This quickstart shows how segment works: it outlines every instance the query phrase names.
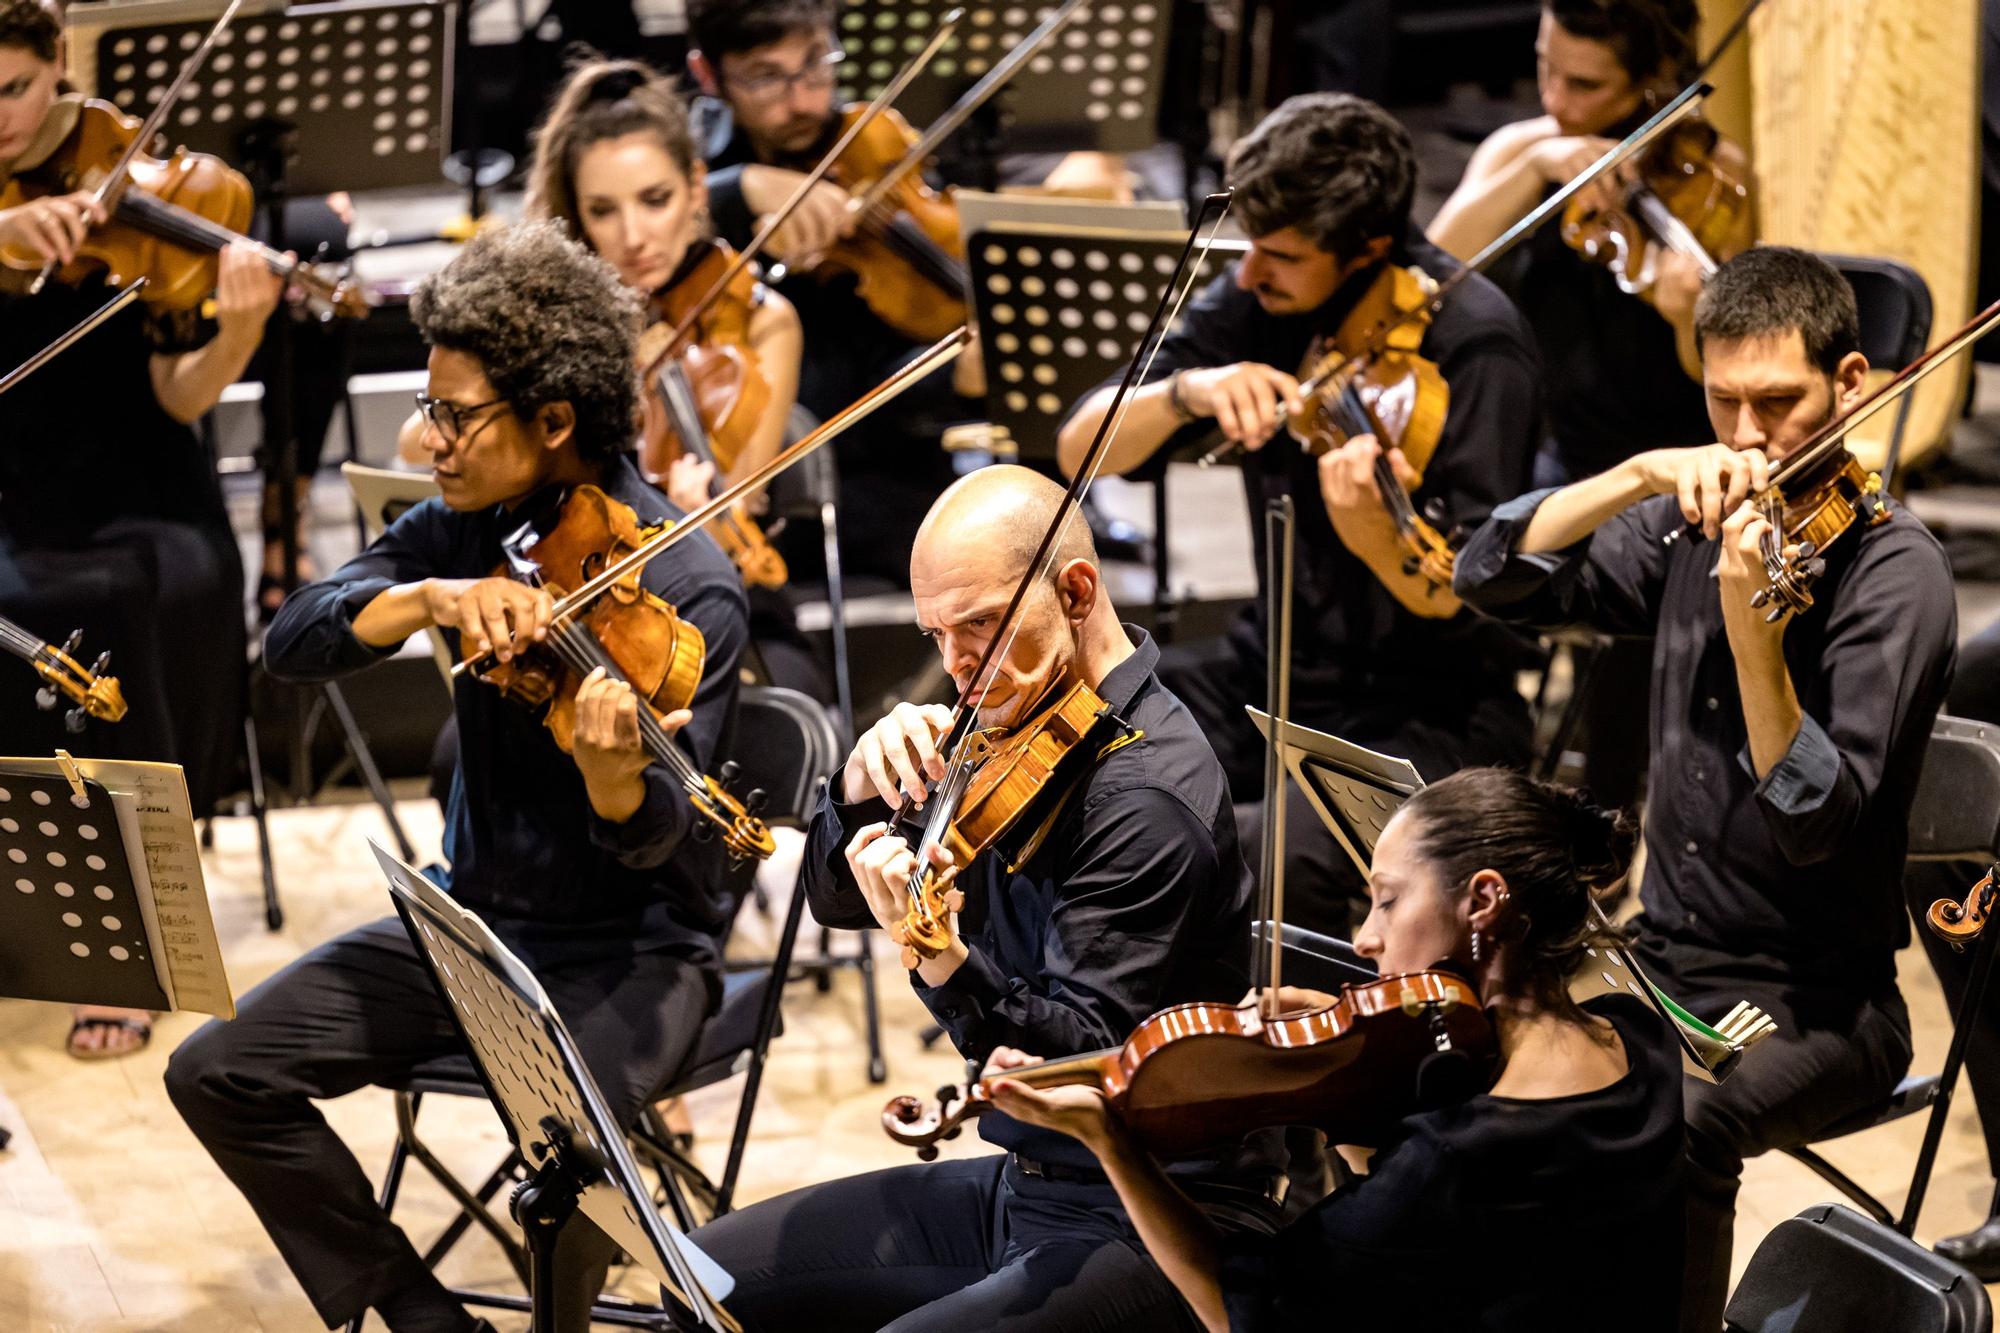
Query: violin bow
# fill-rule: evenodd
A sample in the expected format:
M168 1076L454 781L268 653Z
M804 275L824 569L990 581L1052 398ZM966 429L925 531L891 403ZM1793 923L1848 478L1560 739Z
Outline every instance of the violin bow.
M184 60L174 80L158 100L111 170L94 188L93 197L101 205L109 206L126 185L132 161L151 144L192 77L198 71L242 4L242 0L230 1L197 48ZM30 295L38 294L59 266L55 259L47 260L29 288Z
M1290 699L1295 530L1293 497L1287 493L1270 500L1265 513L1268 609L1267 619L1275 638L1275 650L1267 654L1267 737L1264 780L1265 823L1260 848L1260 882L1261 916L1267 931L1266 947L1254 959L1253 987L1257 991L1259 1012L1266 1021L1279 1017L1283 951L1285 800L1287 749L1283 740Z
M148 279L142 276L119 291L95 311L0 379L0 394L4 394L87 335L134 301L144 292Z
M754 491L863 420L959 354L972 336L963 326L926 350L923 354L808 434L667 528L555 602L553 612L555 619L568 618L629 574L698 531ZM482 650L451 667L454 678L482 662L488 653Z
M1570 199L1601 177L1630 161L1698 109L1700 101L1713 91L1711 84L1696 80L1587 168L1464 263L1438 285L1426 304L1384 321L1369 339L1370 346L1353 358L1336 360L1300 384L1300 397L1310 397L1352 360L1372 358L1395 330L1419 316L1436 316L1456 288L1491 266L1567 206ZM1224 441L1198 460L1204 467L1223 462L1241 449L1235 442Z
M980 658L953 708L953 722L945 743L951 758L939 789L948 793L961 789L973 747L965 743L976 727L977 710L966 701L986 689L1009 653L1022 625L1020 613L1028 591L1051 572L1062 535L1080 510L1083 499L1128 412L1136 384L1143 382L1162 346L1166 332L1192 290L1229 206L1232 192L1226 190L1205 198L1190 231L1176 270L1163 289L1154 314L1129 363L1110 410L1106 412L1051 521L1024 570ZM914 905L923 905L918 889L929 864L929 849L941 840L950 822L952 800L931 801L908 889ZM891 822L908 821L917 807L906 797Z
M929 41L884 87L826 153L779 208L768 217L751 240L673 328L661 360L672 353L726 290L732 280L752 261L828 173L844 151L875 120L934 59L965 16L963 7L951 9L935 28Z

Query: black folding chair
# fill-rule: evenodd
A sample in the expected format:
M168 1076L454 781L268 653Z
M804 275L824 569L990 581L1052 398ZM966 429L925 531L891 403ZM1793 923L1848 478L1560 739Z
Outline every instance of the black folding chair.
M1834 1204L1819 1204L1778 1225L1758 1247L1724 1314L1726 1333L1989 1333L1992 1327L1991 1304L1984 1288L1972 1275L1887 1226Z
M1861 350L1871 367L1893 372L1915 360L1925 350L1934 317L1931 296L1922 275L1905 263L1885 257L1828 255L1822 256L1842 272L1854 290L1860 319ZM1898 467L1914 396L1905 394L1898 404L1881 478L1884 488L1888 488Z

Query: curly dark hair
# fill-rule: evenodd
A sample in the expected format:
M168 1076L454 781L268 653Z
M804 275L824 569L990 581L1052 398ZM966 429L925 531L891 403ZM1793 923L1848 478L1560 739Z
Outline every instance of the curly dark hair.
M58 10L44 0L0 0L0 46L27 50L40 60L52 63L57 59L62 31L62 22Z
M554 222L515 224L479 234L442 269L421 282L410 303L411 318L427 344L470 355L518 416L526 417L554 402L568 402L575 413L577 453L590 460L603 460L633 447L638 409L635 357L640 318L638 303L608 264L565 236Z
M1574 790L1497 767L1466 768L1417 792L1403 807L1402 815L1415 820L1416 856L1436 867L1449 893L1461 893L1479 870L1494 870L1507 882L1508 898L1503 935L1515 947L1518 971L1512 980L1543 1008L1574 1015L1567 984L1591 947L1614 942L1589 909L1595 896L1613 891L1626 873L1636 846L1637 826L1627 814L1603 810Z
M636 133L651 134L686 177L695 171L696 155L685 104L666 77L640 61L607 60L586 51L574 63L569 77L535 135L534 158L529 173L525 215L533 219L558 219L579 239L584 234L575 199L574 175L584 150L597 143Z
M1235 190L1233 206L1246 233L1255 239L1293 226L1327 252L1345 260L1356 255L1369 240L1384 236L1399 238L1407 227L1416 178L1414 151L1407 131L1394 117L1372 102L1349 94L1317 93L1290 97L1230 150L1225 170L1226 183Z
M799 32L814 33L831 30L835 20L834 0L687 0L688 43L715 65L725 56L747 52Z
M1608 46L1632 80L1642 82L1663 76L1679 85L1691 81L1699 60L1694 43L1700 16L1695 0L1544 0L1543 9L1569 34Z
M1719 267L1704 286L1695 308L1695 337L1698 351L1711 340L1729 341L1774 336L1797 329L1808 360L1831 377L1843 358L1860 348L1859 315L1852 287L1838 269L1821 256L1789 246L1754 246Z

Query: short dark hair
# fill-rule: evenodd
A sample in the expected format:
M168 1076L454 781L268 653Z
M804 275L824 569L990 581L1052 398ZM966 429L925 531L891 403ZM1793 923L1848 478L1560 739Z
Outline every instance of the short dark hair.
M43 0L0 0L0 47L25 49L44 62L55 62L59 51L63 24L57 11Z
M1691 79L1698 63L1694 42L1700 16L1695 0L1543 0L1543 8L1559 26L1574 37L1597 41L1609 47L1632 80L1647 80L1662 74L1681 84Z
M835 21L834 0L688 0L687 13L689 47L701 51L711 63L718 63L723 57L756 49L797 33L831 31Z
M637 60L607 60L585 51L573 65L570 75L534 136L534 157L529 171L525 215L533 219L553 218L565 224L573 237L584 237L574 189L575 170L585 150L597 143L636 133L651 134L685 176L694 174L696 155L686 108L679 94L664 76Z
M1368 240L1385 235L1398 239L1407 227L1416 178L1414 152L1408 132L1394 117L1372 102L1349 94L1315 93L1290 97L1230 150L1225 169L1226 183L1235 190L1233 207L1246 233L1255 238L1294 226L1324 250L1342 258L1352 258Z
M1853 289L1843 275L1821 256L1787 246L1755 246L1721 265L1707 281L1695 307L1696 348L1703 351L1710 340L1728 341L1781 335L1794 329L1799 333L1808 360L1831 376L1847 353L1859 351L1859 317Z
M479 234L444 267L420 283L410 304L411 318L427 344L466 354L478 362L495 389L521 417L528 417L550 403L567 401L575 412L577 453L596 462L632 448L637 429L637 377L634 367L639 321L638 301L608 264L565 236L554 222L517 223Z
M1590 948L1610 940L1590 906L1597 895L1611 891L1627 872L1636 845L1637 827L1626 814L1603 810L1577 791L1498 767L1465 768L1417 792L1405 805L1401 816L1415 821L1414 855L1436 869L1448 894L1461 894L1478 871L1492 869L1506 881L1508 897L1500 934L1514 947L1518 971L1511 981L1545 1008L1573 1013L1567 984Z

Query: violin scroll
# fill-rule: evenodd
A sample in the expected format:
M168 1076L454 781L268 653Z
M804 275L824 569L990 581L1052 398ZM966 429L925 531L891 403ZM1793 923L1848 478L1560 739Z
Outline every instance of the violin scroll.
M1995 878L2000 866L1996 866L1970 888L1961 902L1948 897L1934 901L1926 914L1926 923L1933 932L1952 946L1953 950L1962 952L1967 945L1978 939L1987 926L2000 890L1996 890Z
M81 630L73 631L60 649L47 643L11 622L0 617L0 648L24 659L43 682L36 695L36 705L44 711L53 710L65 698L71 705L64 722L70 733L81 733L88 718L113 723L123 718L128 710L118 681L108 673L110 653L100 653L90 669L85 669L75 657L80 650Z
M920 1160L931 1161L938 1156L937 1143L958 1138L965 1122L993 1106L984 1095L983 1085L952 1084L938 1089L934 1103L928 1106L918 1097L903 1095L891 1099L882 1113L882 1127L893 1141L915 1150Z

